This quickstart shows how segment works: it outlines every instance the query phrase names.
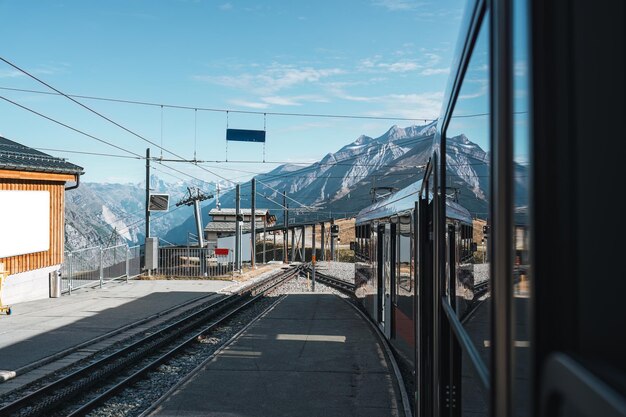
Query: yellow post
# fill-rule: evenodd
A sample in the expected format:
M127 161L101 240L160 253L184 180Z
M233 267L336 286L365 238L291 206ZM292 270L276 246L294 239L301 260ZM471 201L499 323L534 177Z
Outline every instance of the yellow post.
M0 312L3 312L10 316L11 312L11 307L3 304L2 302L2 298L3 286L5 278L8 276L8 272L6 270L5 272L4 263L0 263Z

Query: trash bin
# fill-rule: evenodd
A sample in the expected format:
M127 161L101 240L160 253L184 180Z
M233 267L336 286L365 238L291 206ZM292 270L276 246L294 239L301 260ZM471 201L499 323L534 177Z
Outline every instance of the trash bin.
M61 296L61 278L60 271L56 270L49 274L49 286L50 298L57 298Z

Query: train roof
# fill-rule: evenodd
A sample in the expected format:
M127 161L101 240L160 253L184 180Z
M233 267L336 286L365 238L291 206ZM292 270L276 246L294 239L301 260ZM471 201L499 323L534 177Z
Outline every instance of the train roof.
M403 213L408 212L414 209L414 205L422 186L422 180L420 180L392 194L388 197L365 208L360 211L357 216L356 221L358 223L369 221L375 219L384 218ZM467 223L472 225L472 218L468 210L457 203L446 199L446 207L447 217Z

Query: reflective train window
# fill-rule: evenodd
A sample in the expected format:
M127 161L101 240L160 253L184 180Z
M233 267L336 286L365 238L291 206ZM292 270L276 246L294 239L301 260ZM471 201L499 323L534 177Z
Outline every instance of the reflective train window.
M412 291L412 267L411 263L412 245L411 231L412 229L412 219L410 215L404 215L399 217L399 222L397 232L397 243L396 247L397 253L397 293L400 295L405 295L410 296Z
M529 199L530 182L529 173L531 169L529 130L528 40L527 1L523 0L514 0L513 49L514 70L513 79L513 155L514 163L513 180L514 210L513 217L514 221L512 234L514 251L513 258L513 308L516 315L514 331L515 384L514 401L514 413L518 416L529 415L530 411L530 339L530 293L529 224Z
M482 24L448 125L445 131L446 173L445 182L442 186L442 193L445 186L446 234L446 286L450 292L448 299L465 331L472 349L479 355L476 363L468 363L470 356L463 348L461 380L461 395L463 415L488 415L488 398L481 382L479 370L489 371L490 365L491 325L491 308L489 258L490 218L489 214L490 184L490 118L489 85L489 15L482 18Z

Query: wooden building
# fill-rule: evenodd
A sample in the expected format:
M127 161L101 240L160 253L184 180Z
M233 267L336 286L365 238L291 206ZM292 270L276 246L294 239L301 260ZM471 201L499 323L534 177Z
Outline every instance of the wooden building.
M80 177L83 173L83 168L68 162L64 159L54 157L4 138L0 136L0 260L8 274L3 290L3 302L8 304L49 297L49 274L58 271L63 261L64 245L64 215L65 191L78 187ZM66 187L67 182L74 184Z

